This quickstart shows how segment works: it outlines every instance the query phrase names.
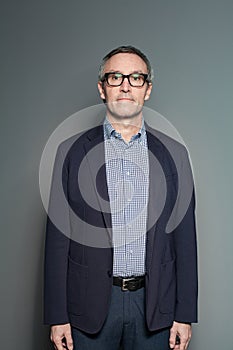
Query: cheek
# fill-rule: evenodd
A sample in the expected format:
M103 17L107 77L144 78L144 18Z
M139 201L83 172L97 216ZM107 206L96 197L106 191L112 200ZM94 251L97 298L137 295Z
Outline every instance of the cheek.
M140 93L137 97L137 101L142 105L146 99L146 92L142 92L144 93Z
M116 96L116 95L113 90L109 89L111 90L106 90L104 91L105 97L105 99L108 101L110 101L114 100L114 96Z

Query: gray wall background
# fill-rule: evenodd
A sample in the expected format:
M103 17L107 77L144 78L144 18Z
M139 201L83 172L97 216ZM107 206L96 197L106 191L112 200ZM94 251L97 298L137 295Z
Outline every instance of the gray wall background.
M233 143L232 139L233 81L233 0L150 0L142 2L138 0L128 1L80 1L76 0L18 1L1 1L1 58L4 62L1 66L1 207L1 326L1 349L36 350L49 349L48 329L42 325L42 284L45 214L39 194L38 173L40 159L45 143L55 128L68 116L81 109L100 102L96 86L98 65L103 55L116 46L123 44L133 44L146 52L154 65L156 79L152 96L147 106L156 110L167 118L178 130L188 146L194 167L197 197L197 215L200 271L199 324L193 328L193 337L190 350L232 350L233 278L232 186L233 170L232 159Z

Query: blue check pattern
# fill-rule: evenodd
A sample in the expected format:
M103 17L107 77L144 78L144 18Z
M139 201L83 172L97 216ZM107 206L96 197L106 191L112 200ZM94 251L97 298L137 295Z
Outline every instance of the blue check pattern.
M147 139L144 121L142 121L142 126L138 134L134 135L128 143L124 141L120 133L116 132L106 117L103 125L104 129L105 159L108 190L111 211L112 221L114 256L113 257L113 275L125 277L142 275L145 274L146 236L148 195L149 187L149 165Z

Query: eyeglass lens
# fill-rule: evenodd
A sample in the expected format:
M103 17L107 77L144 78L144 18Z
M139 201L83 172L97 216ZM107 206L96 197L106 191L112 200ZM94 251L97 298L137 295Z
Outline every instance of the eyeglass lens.
M124 75L120 73L108 73L106 74L107 82L110 86L120 86L123 82L124 78L127 78L129 82L130 85L136 87L140 87L144 85L146 77L145 76L145 75L138 73L133 73L128 75Z

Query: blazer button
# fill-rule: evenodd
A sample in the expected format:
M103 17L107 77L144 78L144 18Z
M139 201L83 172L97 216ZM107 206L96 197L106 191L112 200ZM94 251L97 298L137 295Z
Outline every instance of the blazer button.
M112 271L108 270L107 274L108 274L109 277L112 277Z

